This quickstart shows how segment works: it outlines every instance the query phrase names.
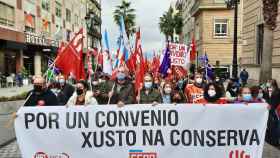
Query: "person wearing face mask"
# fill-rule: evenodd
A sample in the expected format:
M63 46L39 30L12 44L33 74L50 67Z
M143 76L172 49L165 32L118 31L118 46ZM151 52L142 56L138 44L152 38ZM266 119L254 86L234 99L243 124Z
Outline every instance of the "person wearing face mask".
M194 79L194 84L188 84L185 88L185 96L187 97L188 103L194 103L195 101L195 100L203 98L203 78L201 73L196 73Z
M246 87L242 87L240 91L240 93L238 97L238 100L234 103L243 103L247 104L250 103L254 103L253 100L252 93L250 88L245 86Z
M144 86L140 91L140 95L137 96L136 99L138 103L143 104L151 104L155 105L162 102L162 99L159 90L153 88L153 79L151 74L147 73L144 77Z
M270 106L268 121L266 135L265 139L267 143L268 143L274 146L278 146L280 145L279 141L280 137L280 135L277 130L278 129L280 128L279 125L279 117L277 114L277 109L279 109L280 105L280 91L278 87L277 81L275 79L271 79L270 81L269 79L266 85L266 89L264 93L264 98L265 100Z
M225 96L229 103L233 103L237 100L238 94L238 88L236 84L235 85L234 81L230 80L228 83L226 90L226 92Z
M215 83L210 83L206 85L204 89L203 98L198 99L194 102L196 103L205 104L226 104L227 102L225 98L222 98L223 94L221 89L220 86Z
M58 87L59 91L57 95L58 100L60 105L65 105L68 101L69 99L73 94L75 90L75 88L71 85L67 83L66 82L65 77L63 75L59 75L58 78L57 89Z
M259 90L261 90L259 86L253 86L249 89L251 90L252 98L252 102L255 103L261 103L265 102L263 98L263 94L262 91Z
M73 94L67 103L67 106L81 106L94 105L98 105L98 104L97 100L93 97L93 95L91 91L88 91L88 86L86 82L87 81L81 80L76 83L76 92L73 93Z
M46 87L45 79L43 77L39 76L35 76L33 79L33 83L34 87L30 92L28 92L25 104L23 105L26 106L56 106L58 105L58 101L56 95L50 90Z
M162 103L165 104L169 104L173 102L172 99L172 84L168 82L164 84L163 88L163 92L161 96L162 96Z
M97 79L92 82L93 84L93 95L97 100L100 105L103 105L108 104L108 94L112 89L114 83L110 79L109 75L107 74L102 73L100 76L100 77L97 81Z
M108 94L108 97L110 101L109 104L116 104L120 107L121 107L127 104L133 104L135 95L134 94L134 88L132 84L127 78L127 72L125 68L126 67L120 67L118 70L117 74L116 79L112 87L112 88Z
M187 101L187 100L184 94L184 88L186 83L185 83L186 81L182 78L180 78L174 90L173 91L172 98L172 102L175 103L186 103Z

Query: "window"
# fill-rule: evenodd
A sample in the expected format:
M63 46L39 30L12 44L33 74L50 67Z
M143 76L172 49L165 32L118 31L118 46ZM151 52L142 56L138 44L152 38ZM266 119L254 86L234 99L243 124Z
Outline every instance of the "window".
M215 0L215 3L221 3L225 4L225 0Z
M25 31L29 32L33 32L34 34L35 30L35 16L29 13L24 12L25 18Z
M14 7L8 5L4 3L0 2L0 25L9 26L14 26L15 22L15 12Z
M199 40L200 38L200 31L199 24L196 24L195 31L195 40Z
M74 23L77 27L78 26L78 22L79 24L78 19L79 19L77 14L75 14L75 19Z
M217 37L227 37L228 35L228 20L226 19L215 19L214 26L214 36Z
M50 21L49 21L45 19L43 19L42 22L42 27L43 33L47 35L48 37L50 34Z
M260 25L258 25L257 28L257 46L256 63L258 64L262 64L263 47L264 29L264 25L262 24Z
M66 33L66 39L69 43L70 39L71 31L69 30L67 30Z
M42 8L47 11L51 10L50 9L50 1L48 0L42 0Z
M68 9L66 9L66 20L67 22L71 22L71 11Z
M61 4L60 3L56 1L56 15L57 17L61 17L62 13L61 12Z

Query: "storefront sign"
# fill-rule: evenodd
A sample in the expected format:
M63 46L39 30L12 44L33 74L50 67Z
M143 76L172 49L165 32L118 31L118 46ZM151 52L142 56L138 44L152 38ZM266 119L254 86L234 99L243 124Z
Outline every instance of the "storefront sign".
M31 44L44 46L48 46L59 47L59 41L55 40L48 39L43 36L39 36L30 34L29 33L25 33L25 42Z

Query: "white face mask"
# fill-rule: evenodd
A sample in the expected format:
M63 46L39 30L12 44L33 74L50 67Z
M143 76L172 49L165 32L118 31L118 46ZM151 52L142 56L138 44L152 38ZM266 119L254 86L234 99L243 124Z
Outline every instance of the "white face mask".
M216 95L216 91L214 90L208 90L208 94L210 97L214 97Z
M201 84L202 82L202 78L197 78L196 81L196 83Z
M95 86L98 85L98 81L94 81L91 83Z

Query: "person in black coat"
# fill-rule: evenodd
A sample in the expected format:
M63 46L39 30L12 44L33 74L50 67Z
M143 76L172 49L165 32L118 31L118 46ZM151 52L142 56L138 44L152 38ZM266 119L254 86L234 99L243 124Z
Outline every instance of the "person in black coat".
M55 94L50 90L46 87L46 84L44 78L40 76L36 76L33 81L34 87L30 92L28 92L25 104L23 105L26 106L56 106L58 105L58 101Z
M264 92L264 98L267 103L271 106L271 108L269 112L269 116L268 120L266 136L265 140L270 144L274 146L279 146L280 144L279 145L280 134L278 130L279 130L279 120L276 113L276 109L280 106L280 91L276 80L272 79L273 80L268 80L267 85L266 83L266 88Z

